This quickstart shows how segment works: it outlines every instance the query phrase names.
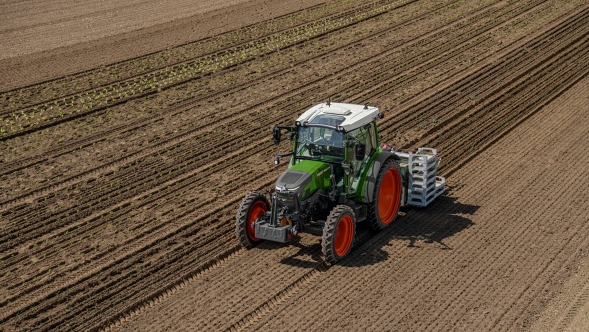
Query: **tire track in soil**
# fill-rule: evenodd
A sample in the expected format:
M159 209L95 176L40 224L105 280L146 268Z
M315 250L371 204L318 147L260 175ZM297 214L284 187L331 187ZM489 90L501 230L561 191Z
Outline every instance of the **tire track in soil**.
M257 307L238 321L234 323L229 327L224 331L243 331L251 326L267 315L273 312L279 306L283 304L293 296L306 287L310 286L323 273L328 271L329 266L321 257L317 251L310 253L313 259L317 261L313 269L302 276L273 296L267 300L261 305ZM354 250L361 246L373 237L375 232L367 229L363 229L358 232L353 244Z
M564 280L562 283L561 292L555 295L548 282L541 294L548 293L546 306L540 311L538 320L532 323L530 331L548 331L552 332L563 331L583 331L587 325L587 306L589 303L589 285L587 282L587 273L588 269L586 259L586 254L581 247L570 260L571 262L566 266L571 266L570 273L560 280ZM574 264L579 262L573 259L577 257L582 257L581 261L578 266Z

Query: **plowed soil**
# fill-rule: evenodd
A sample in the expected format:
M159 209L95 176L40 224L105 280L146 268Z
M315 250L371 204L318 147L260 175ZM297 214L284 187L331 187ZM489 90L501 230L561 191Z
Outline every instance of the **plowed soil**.
M137 2L118 9L118 2L98 2L77 7L66 1L33 6L16 0L0 6L0 40L5 40L0 68L0 331L35 330L217 331L221 330L414 331L584 331L588 329L589 174L584 148L589 145L589 5L582 0L459 1L445 0L401 1L256 1L234 1L223 6L181 1L162 9L160 2ZM287 246L266 242L248 251L237 246L233 223L238 204L247 191L270 189L285 165L273 166L272 154L287 151L287 142L275 148L269 136L273 125L289 125L303 110L330 97L336 101L375 104L387 114L379 123L381 141L405 150L425 146L437 148L442 158L440 173L448 178L449 191L426 208L404 210L395 224L378 233L360 227L352 254L334 266L324 263L318 237L306 234ZM90 20L111 23L73 30L66 27ZM37 28L53 36L51 40L30 32Z

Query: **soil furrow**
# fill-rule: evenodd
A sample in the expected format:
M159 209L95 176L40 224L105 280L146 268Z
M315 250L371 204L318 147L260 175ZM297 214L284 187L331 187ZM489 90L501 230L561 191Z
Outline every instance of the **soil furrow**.
M3 175L23 169L45 161L49 158L54 158L87 146L90 144L104 140L104 137L119 135L125 132L137 130L149 125L155 124L167 117L172 117L189 109L200 101L213 98L220 98L243 90L243 87L251 84L251 80L241 84L234 83L227 88L220 91L214 91L211 93L204 92L201 96L170 105L165 117L158 117L127 124L122 124L118 128L109 130L103 133L97 134L52 150L46 151L41 155L36 156L5 163L3 170ZM437 11L445 7L442 5L432 9L426 14L422 14L392 26L386 30L381 30L373 33L354 43L360 43L365 40L387 31L392 31L397 27L407 25L427 15ZM305 58L304 60L290 65L264 77L265 80L284 75L286 72L291 71L293 66L299 66L306 62L323 57L327 54L323 52L319 55ZM330 50L330 52L350 47L349 44Z
M71 97L72 87L78 94L90 89L97 89L130 78L138 76L202 57L213 56L262 38L267 38L271 35L275 35L323 20L330 17L338 17L342 15L353 13L354 9L346 11L346 6L369 7L371 3L359 5L349 1L330 4L321 4L270 20L244 27L236 31L232 31L202 40L178 46L173 49L149 54L115 63L103 68L89 70L67 77L55 80L37 83L27 86L3 92L0 107L5 108L11 108L11 104L26 102L26 99L39 95L45 95L46 99L42 100L40 104ZM381 4L381 0L372 2ZM100 85L93 85L94 81ZM12 110L18 112L19 108Z
M514 74L521 72L521 61L528 61L527 50L537 44L542 43L551 49L556 48L550 43L543 43L550 38L558 38L561 34L563 39L569 37L566 33L569 28L569 23L561 26L550 37L540 36L523 47L519 48L499 59L495 66L487 65L479 70L486 73L474 79L470 76L439 92L422 103L403 111L399 121L389 124L385 122L382 128L392 132L399 132L414 127L424 119L423 112L427 112L438 119L439 124L427 130L435 135L445 135L439 129L455 120L467 112L462 109L471 102L473 95L480 100L485 92L492 94L505 87L504 81L511 75L517 79L526 74L524 70L518 77ZM575 18L572 22L577 22L584 19L583 13ZM457 111L453 112L452 104L461 108ZM416 141L411 141L406 145L414 145ZM540 55L545 50L538 50ZM451 115L443 115L447 111Z
M352 330L360 326L381 330L392 324L400 329L519 329L540 306L532 295L555 286L546 279L562 275L586 237L570 237L589 232L582 223L574 223L561 232L547 234L545 214L563 200L575 201L574 192L559 190L560 199L529 211L535 195L547 201L552 186L534 181L557 174L548 166L527 172L523 158L509 164L512 175L499 168L487 169L488 174L467 176L463 171L524 125L587 76L587 5L573 7L558 0L532 1L482 1L471 5L458 1L436 1L434 8L413 0L396 9L388 0L362 4L353 1L339 2L328 9L331 16L285 25L282 29L249 31L243 36L226 37L215 46L221 49L249 43L264 50L266 56L230 64L231 57L216 52L227 63L198 80L168 80L172 71L181 71L180 48L151 54L124 71L152 74L140 84L164 87L150 95L111 106L109 98L101 111L46 129L54 136L95 123L96 130L66 139L64 146L34 148L3 164L1 189L10 189L10 195L4 195L0 216L0 266L3 296L0 323L10 329L63 330L96 330L108 327L129 328L129 317L145 318L144 328L160 330L172 328L168 319L150 309L150 301L158 303L157 309L174 306L176 315L188 309L202 313L200 317L183 316L193 330L295 329L298 321L303 329ZM447 195L427 209L406 211L397 224L378 234L360 229L354 253L341 264L326 268L316 237L305 235L289 246L266 243L251 251L236 251L233 218L244 187L268 190L282 169L269 165L271 155L289 147L271 145L268 127L289 123L315 99L330 95L343 101L369 99L384 110L400 103L405 107L381 123L383 142L407 131L411 138L399 146L426 144L442 150L443 174L458 174L467 179L448 194L459 196L463 203ZM18 143L43 138L33 129L19 138L1 143L7 153ZM583 145L579 130L573 140L557 141L562 155L574 144ZM354 321L332 319L355 302ZM308 22L325 22L331 18L336 20L314 31L304 40ZM335 277L349 284L344 298L329 280ZM310 320L294 320L273 313L290 311L295 318L303 314L303 303ZM420 117L438 116L437 121L417 131ZM113 83L106 71L93 84L101 88ZM488 301L480 297L479 283L493 290ZM521 27L538 28L534 38L516 32ZM394 291L394 303L385 304L385 285ZM493 197L493 184L504 185L506 195ZM518 203L527 216L521 225L510 221L522 219L512 201ZM553 19L567 17L568 24L539 26ZM356 10L366 12L350 21L337 21ZM207 269L225 257L232 262L219 269ZM53 178L33 175L56 166ZM158 69L157 63L176 64L175 69ZM12 102L15 95L3 94L3 102ZM330 306L323 306L320 299L335 299ZM135 118L121 116L127 106ZM571 211L574 221L585 210ZM496 308L489 316L485 312L493 302ZM270 36L284 35L285 41L273 40ZM542 156L525 155L538 163ZM420 31L411 31L412 25L425 27Z

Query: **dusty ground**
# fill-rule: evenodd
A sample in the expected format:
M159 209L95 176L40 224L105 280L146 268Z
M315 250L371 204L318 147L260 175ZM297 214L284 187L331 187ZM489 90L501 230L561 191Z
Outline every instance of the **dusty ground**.
M589 121L585 107L589 102L589 81L587 77L453 174L448 195L426 209L408 211L397 223L356 248L351 257L327 270L311 253L319 245L307 238L299 245L288 247L266 244L250 251L240 251L218 266L198 275L157 305L150 306L120 326L126 331L223 330L228 329L274 331L280 330L407 331L457 331L529 330L531 324L538 331L587 330L586 309L586 253L589 242L588 207L584 199L589 193L587 168L583 167L589 159L575 151L589 142L589 128L577 125ZM553 189L553 179L559 177L566 168L577 169L576 176L568 178L560 189ZM576 184L579 189L567 190Z
M88 42L0 60L0 253L0 326L5 330L245 330L493 330L584 330L587 312L586 251L588 209L585 158L581 151L587 144L586 113L589 64L589 6L582 1L547 0L458 2L446 0L356 2L358 1L301 1L249 1L200 13L197 7L176 12L180 5L156 12L161 16L124 23L127 28L150 21L151 26L102 38L99 31L87 31ZM302 110L330 96L335 100L378 105L388 116L378 124L384 141L401 148L436 147L443 156L442 173L448 177L451 191L427 209L405 211L398 223L377 234L361 229L353 254L334 267L322 261L318 238L306 235L289 247L268 243L248 251L238 248L233 228L236 207L246 191L268 189L284 168L271 165L272 155L288 146L273 147L269 135L272 125L290 123ZM18 2L4 4L16 15L3 26L5 34L56 24L37 6L38 22L18 19ZM66 13L57 10L64 2L52 5L64 23L86 18L111 17L114 28L118 16L108 16L109 1ZM47 41L33 39L14 53L23 54ZM137 9L159 6L159 2L142 2Z
M3 74L0 78L0 90L6 90L42 81L53 79L166 49L242 27L326 2L321 0L280 1L276 0L256 1L239 0L223 1L142 1L136 0L131 2L109 1L49 1L11 1L0 4L0 58L0 66Z

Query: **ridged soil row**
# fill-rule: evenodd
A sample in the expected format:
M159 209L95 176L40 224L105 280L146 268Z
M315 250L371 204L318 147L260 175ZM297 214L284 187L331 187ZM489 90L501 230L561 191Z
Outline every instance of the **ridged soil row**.
M32 216L26 215L21 215L21 218L28 218ZM48 205L52 203L51 201L48 202L43 204L47 204ZM93 192L90 189L92 188L84 188L87 190L90 190L90 192ZM36 208L37 212L39 210L39 206L37 206ZM114 190L119 189L120 191L120 186L119 188L115 187ZM125 175L123 174L124 175L119 175L119 177L123 177ZM16 229L15 231L20 231L20 229ZM154 165L148 165L151 167ZM109 165L109 167L113 167L111 166ZM126 158L129 159L129 157ZM130 181L131 183L133 182L131 181ZM79 205L81 204L76 204ZM62 217L57 217L60 218ZM113 192L112 190L111 192ZM16 210L18 210L17 208Z
M405 89L417 79L423 81L434 80L439 77L452 77L460 66L456 66L457 61L466 54L480 62L480 55L496 44L497 40L492 38L497 31L509 25L515 26L527 20L535 13L540 12L553 3L549 1L533 1L526 3L511 2L508 6L501 7L496 6L487 12L481 13L479 15L462 19L461 25L468 26L468 30L462 28L463 36L450 36L440 33L432 39L438 42L450 41L454 43L441 46L443 52L433 49L423 49L418 53L405 56L409 60L402 65L409 66L412 70L392 78L384 77L377 77L378 84L374 84L364 89L360 94L353 96L353 101L372 100L377 99L383 96L394 96L391 101L402 103L407 96L399 92ZM440 54L436 57L430 57L430 53ZM424 45L432 42L424 41ZM416 115L410 114L411 119ZM462 40L462 44L455 43ZM436 72L436 76L431 74Z
M570 59L574 59L575 54L586 40L582 31L586 30L586 25L582 26L570 26L563 30L573 36L570 46L561 50L554 50L538 49L533 45L529 45L525 48L533 49L533 53L540 55L547 54L551 56L543 58L535 56L527 56L532 61L525 67L515 69L506 64L502 69L505 74L497 73L490 69L486 71L493 74L483 78L482 83L487 82L489 86L498 85L491 90L495 97L489 98L489 94L477 94L477 98L483 101L484 105L480 106L478 102L468 102L468 93L461 93L463 99L454 104L441 100L448 108L466 108L467 111L462 111L452 123L430 137L442 136L451 136L453 139L442 145L436 145L448 149L449 144L458 142L470 144L470 147L458 148L452 152L467 151L480 144L483 139L495 137L494 132L490 132L482 137L474 140L463 137L456 130L467 127L466 132L472 135L477 133L471 127L477 127L481 121L491 124L497 119L501 119L501 112L510 112L515 116L520 115L523 111L514 112L509 104L527 107L523 110L535 109L539 102L527 103L523 102L506 104L504 100L532 82L534 91L532 96L541 95L541 102L548 94L548 90L544 91L538 90L542 87L551 90L555 87L554 81L551 86L543 80L538 79L537 75L546 75L551 68L558 70L562 64ZM510 118L505 122L494 126L498 126L507 124L514 119ZM575 80L563 78L563 82L573 82ZM522 96L530 96L530 92L518 94ZM558 95L558 91L550 91L553 96ZM559 41L569 40L565 35ZM572 72L582 78L582 72L578 73ZM563 54L560 58L555 55L561 53L571 53ZM431 141L423 144L428 145L435 144ZM582 62L572 62L578 65L582 65ZM482 81L479 77L474 81ZM455 160L449 159L450 164ZM466 103L467 107L460 107ZM581 70L582 66L575 68ZM509 77L510 71L513 77ZM501 82L500 86L495 82Z
M34 293L9 304L4 308L9 310L1 321L8 326L33 326L42 330L63 326L64 322L77 322L72 326L78 326L83 321L87 324L103 324L109 319L115 319L119 313L133 309L137 304L158 296L173 286L189 277L201 267L205 267L235 248L233 225L229 223L218 224L217 220L223 215L218 209L208 212L180 214L167 228L156 229L141 235L127 246L119 247L108 246L106 251L96 256L92 266L87 265L62 274L57 274L55 278L68 278L65 283L50 279L51 283L43 286L43 293ZM234 189L225 200L236 205L243 195ZM266 187L274 181L277 175L272 173L260 179ZM97 240L106 240L104 235ZM137 280L142 280L141 284L137 284ZM70 304L67 309L64 304Z
M62 140L63 134L43 132L43 137L36 134L25 142L14 142L10 145L26 146L32 152L18 151L6 144L3 150L13 158L4 164L4 179L10 183L18 184L18 180L25 172L14 172L41 164L46 169L50 164L59 167L67 154L113 137L128 140L127 146L133 147L138 138L132 135L148 128L159 132L164 128L169 128L163 135L178 135L172 131L177 123L194 122L194 119L183 113L194 113L193 108L211 109L211 113L224 114L222 118L227 118L231 116L226 110L236 106L224 106L224 101L219 106L219 100L237 98L231 105L243 105L251 102L251 93L256 94L264 88L259 88L259 84L269 84L268 80L273 80L275 85L284 87L292 84L291 76L296 74L292 66L298 66L324 56L329 53L332 57L337 50L341 52L351 46L381 33L390 32L413 23L434 12L445 8L446 4L442 2L437 8L419 8L412 13L411 6L394 11L395 15L390 17L401 23L392 25L385 17L379 19L381 26L374 32L374 26L361 32L359 26L355 27L357 34L347 34L342 31L337 32L338 37L333 37L337 42L327 46L320 40L315 39L305 42L296 49L292 49L287 55L275 54L264 57L263 69L258 61L253 61L223 70L206 79L193 81L180 87L176 91L164 90L151 100L143 102L137 101L131 105L126 103L95 114L95 118L99 116L112 117L119 114L125 114L127 118L121 119L119 115L116 123L96 125L92 123L90 128L80 127L76 122L86 122L81 120L73 121L71 128L52 128L58 131L71 130L88 133L56 146L46 144L51 141L50 136L59 136ZM148 110L150 106L140 106L146 103L161 103L164 109ZM93 133L96 129L112 127L117 126L116 130L110 129L103 133ZM310 74L304 76L307 80L315 76ZM94 160L102 156L91 154ZM358 50L353 52L367 56ZM36 189L34 184L28 191ZM46 149L38 144L48 145ZM336 70L324 74L340 72ZM128 115L131 110L134 116ZM401 20L402 16L408 19ZM357 38L358 33L362 38ZM349 49L345 54L350 54Z
M261 329L288 328L354 329L369 326L377 330L390 326L428 331L452 330L512 330L516 322L524 320L526 306L540 304L538 296L555 275L566 269L570 256L586 245L589 228L583 220L588 208L581 205L580 198L587 194L586 186L576 186L578 179L587 179L586 161L574 153L576 147L585 144L589 136L586 127L576 125L586 119L581 107L563 112L548 110L519 127L453 175L459 180L450 194L459 204L441 200L425 210L412 210L400 220L400 224L386 229L364 246L355 250L349 259L334 267L315 281L314 285L281 306L296 314L303 307L306 312L315 313L302 320L296 315L267 317L254 327ZM431 231L442 232L462 219L469 219L468 228L453 236L439 238L431 244L418 239ZM552 179L559 177L562 168L581 170L573 177L569 177L556 189ZM365 303L355 310L355 319L346 319L344 314L351 303ZM389 259L384 261L377 259L382 250ZM407 247L405 243L413 237L415 247ZM569 211L566 216L558 217L559 211ZM356 268L363 262L372 265ZM336 289L348 289L345 295ZM429 229L430 225L437 225L438 229ZM500 195L496 188L504 188ZM567 225L562 220L571 220Z
M589 70L588 61L589 57L587 32L581 39L571 44L559 54L553 54L554 58L546 58L547 62L544 66L528 73L529 76L513 84L510 89L503 90L505 94L486 101L480 110L461 124L456 126L451 130L445 131L444 135L452 137L452 141L437 145L437 139L431 140L428 144L433 144L448 151L450 146L456 146L447 156L448 161L447 166L451 167L452 163L459 162L471 152L487 141L495 139L501 131L506 129L519 118L523 118L529 113L539 108L545 101L549 101L559 95L562 87L566 87L584 77ZM483 123L484 129L480 129ZM479 134L484 131L484 135Z
M50 187L45 190L51 197L36 196L32 204L23 205L15 207L12 212L5 215L8 225L4 227L2 237L5 241L2 245L5 251L9 245L6 241L20 237L21 242L38 236L39 229L46 229L40 233L46 233L69 223L66 217L78 218L74 214L97 210L101 205L105 207L113 203L108 201L111 197L119 200L134 196L149 184L149 187L155 187L159 184L177 176L182 172L187 172L210 163L214 160L223 160L230 156L237 162L241 156L233 152L250 153L260 148L259 144L240 145L235 143L240 141L250 127L255 134L250 134L249 138L254 142L261 140L269 141L265 132L257 130L247 123L247 113L233 119L233 125L239 125L241 130L227 131L222 140L214 135L215 128L208 128L197 131L191 135L184 135L181 140L174 138L152 146L139 155L130 154L122 156L122 160L81 175L75 176L67 188L54 192ZM267 127L279 121L281 113L274 113L255 126ZM64 197L70 197L70 203L43 215L41 211L54 207ZM211 165L203 176L217 172L217 168Z
M529 2L500 3L504 6L496 5L487 7L449 25L444 29L440 29L411 40L408 46L396 47L380 54L375 61L371 61L368 68L362 67L354 68L354 79L343 83L339 77L331 78L329 86L333 86L330 92L335 95L350 96L358 95L364 91L383 84L399 88L416 80L422 76L422 71L444 64L456 54L462 52L471 51L482 44L485 38L479 35L492 32L496 28L515 17L542 4L539 0ZM355 101L363 101L356 96ZM380 99L384 95L380 96L374 98ZM396 79L400 76L401 80Z
M151 73L165 72L167 68L222 56L239 50L245 53L245 48L254 44L261 44L268 39L278 39L280 35L293 35L309 26L318 26L328 20L334 20L358 14L384 2L383 0L360 4L355 1L347 0L318 5L266 21L250 25L237 30L178 46L171 49L145 55L58 79L34 84L4 92L0 96L0 108L8 113L14 112L18 113L26 107L41 106L45 103L61 102L64 98L69 99L73 96L93 90L98 91L104 88L108 89L111 85Z
M410 106L395 116L395 121L385 121L380 129L389 135L406 131L413 129L424 123L426 127L421 130L421 134L404 143L407 146L417 145L418 139L422 143L428 136L432 140L439 135L446 135L445 130L449 130L462 121L465 116L470 117L473 109L480 104L479 100L484 100L487 96L496 94L514 80L520 79L536 66L538 62L533 62L544 52L554 52L558 48L549 40L553 37L572 40L568 33L573 28L574 21L569 24L563 24L556 27L550 33L552 37L540 36L527 43L525 47L520 47L501 57L493 63L484 65L477 70L483 74L474 77L470 75L448 86L422 101ZM537 54L528 55L530 47L538 50ZM577 23L584 18L578 14L575 19ZM582 33L578 30L574 30L575 34ZM429 140L426 144L433 144Z
M109 86L86 92L56 101L20 111L16 113L1 114L8 118L0 123L0 133L2 141L37 131L87 115L108 107L128 101L136 98L143 97L156 93L160 90L173 87L183 82L201 77L218 69L227 67L243 61L248 61L269 53L298 44L309 38L317 38L335 31L343 29L386 13L400 5L404 5L409 0L401 0L395 3L377 3L366 5L360 10L353 10L349 13L340 17L323 19L316 24L312 24L301 27L257 41L242 49L236 49L231 52L225 52L214 57L201 59L179 64L151 73L113 84Z
M140 218L136 211L140 209L162 215L157 219L174 220L187 212L182 209L189 209L188 211L194 213L192 206L197 205L209 206L214 204L215 200L208 199L210 195L216 196L239 191L240 186L254 181L260 177L246 170L242 172L236 171L239 175L229 182L220 183L217 189L207 186L210 181L210 177L221 169L226 169L230 174L235 167L232 162L239 155L243 161L243 154L256 154L260 147L252 147L255 149L243 149L237 150L212 164L205 161L204 167L196 165L192 169L175 167L174 172L181 170L185 173L179 179L177 174L162 171L164 176L154 176L149 186L142 185L124 193L112 196L121 204L114 204L106 199L101 207L100 200L95 207L99 213L90 211L70 216L64 215L61 221L59 216L46 222L40 229L34 229L31 234L37 242L29 247L30 254L21 255L17 252L6 251L6 263L14 267L20 263L26 263L30 257L50 258L54 256L59 257L57 253L52 252L57 246L71 253L76 253L89 245L83 240L93 241L91 237L107 225L123 223L123 230L131 231L129 239L120 239L132 245L133 231L139 231L136 236L140 237L148 235L154 231L151 224L146 224L148 230L142 229L141 224L128 229L129 220ZM38 288L37 274L25 279L25 283L32 283L29 287L29 291L21 290L19 296L26 294ZM13 289L20 278L15 275L5 280ZM59 229L58 233L49 231L57 225L50 225L51 220L59 225L65 225L66 229ZM156 223L155 227L165 226L172 229L178 225ZM86 259L92 259L94 255L104 255L100 252L91 252ZM37 273L42 274L54 266L50 264ZM44 234L50 235L45 239L51 241L43 243L43 239L38 238ZM254 161L250 158L245 160L249 165ZM79 269L79 263L70 268ZM9 247L12 243L7 241L4 245ZM144 194L137 196L140 192L147 190ZM206 210L198 210L202 215ZM13 240L12 245L16 245ZM176 203L178 199L182 200Z

